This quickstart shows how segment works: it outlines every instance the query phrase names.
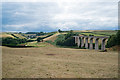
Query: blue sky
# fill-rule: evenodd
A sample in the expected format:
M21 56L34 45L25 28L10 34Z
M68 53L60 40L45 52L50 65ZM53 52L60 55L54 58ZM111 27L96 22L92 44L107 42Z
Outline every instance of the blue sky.
M87 1L85 2L77 0L69 0L65 1L61 0L61 1L56 0L51 1L47 0L48 1L30 2L2 2L2 30L3 32L8 31L15 31L13 32L20 31L24 32L33 31L42 31L46 32L55 31L59 29L64 30L116 30L118 27L118 4L117 0L113 1L115 2L109 1L110 2L103 0L105 1L99 2L100 1L87 2Z

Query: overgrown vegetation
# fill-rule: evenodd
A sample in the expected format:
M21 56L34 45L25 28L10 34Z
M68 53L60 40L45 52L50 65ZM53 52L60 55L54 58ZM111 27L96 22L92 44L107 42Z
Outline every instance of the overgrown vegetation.
M108 41L106 47L109 48L113 46L120 45L120 31L119 29L116 35L109 36L111 37L108 39Z
M62 46L75 46L74 40L73 36L77 36L78 34L73 33L72 29L71 32L70 30L67 34L63 34L59 35L58 36L54 43L57 45Z
M17 46L17 45L22 43L26 43L28 41L26 39L22 39L16 38L6 37L8 38L2 38L2 45L5 46Z

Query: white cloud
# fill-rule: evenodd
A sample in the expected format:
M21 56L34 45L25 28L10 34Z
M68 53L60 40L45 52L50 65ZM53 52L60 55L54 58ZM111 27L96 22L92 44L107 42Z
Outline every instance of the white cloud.
M77 27L78 25L79 27L78 23L74 22L59 22L57 23L52 23L50 24L53 29L54 27L57 31L57 29L66 30L72 30L72 29Z
M60 2L77 2L75 1L82 2L118 2L120 0L2 0L2 2L57 2L55 1Z
M110 2L105 1L101 0L104 2L100 2L96 0L98 2L85 2L81 0L60 0L59 1L57 0L50 2L49 1L45 2L40 2L40 0L38 4L37 0L33 3L14 3L9 6L8 10L3 10L5 17L9 14L8 19L10 19L11 23L6 23L7 27L15 28L17 29L15 30L21 30L25 28L25 29L30 30L45 30L49 29L56 30L60 28L60 29L64 30L68 30L72 29L74 30L91 29L105 29L109 27L112 27L109 29L116 29L117 25L118 18L117 13L118 15L117 0L113 0L113 1L117 1L116 2L112 2L112 0L110 0L109 0ZM16 8L12 8L16 5L18 6ZM13 7L11 7L12 5Z
M25 13L21 12L15 12L14 15L16 16L23 15L27 15Z

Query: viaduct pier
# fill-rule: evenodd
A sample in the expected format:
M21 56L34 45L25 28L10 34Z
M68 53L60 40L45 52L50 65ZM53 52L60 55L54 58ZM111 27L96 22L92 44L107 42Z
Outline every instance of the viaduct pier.
M109 37L104 37L104 36L73 36L75 38L75 44L77 44L78 47L85 47L86 49L93 49L93 38L95 40L95 50L99 50L99 40L101 39L102 42L101 42L101 50L103 50L104 51L105 50L105 42ZM88 40L89 40L89 41ZM88 43L89 42L89 43Z

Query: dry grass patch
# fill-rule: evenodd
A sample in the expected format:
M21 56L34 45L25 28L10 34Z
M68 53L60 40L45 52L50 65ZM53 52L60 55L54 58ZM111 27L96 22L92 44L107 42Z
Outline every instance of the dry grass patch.
M0 37L3 38L10 37L14 38L11 34L5 33L0 33Z
M117 78L118 66L118 53L109 51L107 52L100 52L93 50L78 49L64 48L58 48L49 44L47 46L38 48L14 48L2 47L3 53L3 78L51 78L49 77L54 78Z

